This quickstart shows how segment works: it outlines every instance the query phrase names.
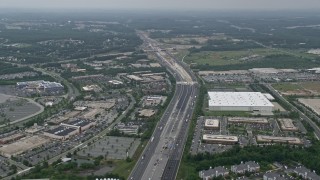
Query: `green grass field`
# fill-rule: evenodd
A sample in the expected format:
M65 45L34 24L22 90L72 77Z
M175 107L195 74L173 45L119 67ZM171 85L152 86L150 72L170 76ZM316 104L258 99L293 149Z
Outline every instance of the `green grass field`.
M300 50L288 50L276 49L259 48L255 49L235 51L207 51L189 54L185 59L185 63L195 63L203 68L207 71L206 67L211 67L217 70L240 69L247 69L255 67L264 67L287 68L298 68L296 67L304 68L308 68L315 67L319 66L319 61L315 61L318 57L312 54L308 54L304 51ZM250 59L244 59L242 58L249 58Z
M147 141L145 141L140 144L132 158L132 161L129 162L125 160L119 160L115 161L115 168L112 172L112 173L117 174L125 178L126 179L128 178L136 163L140 156L143 151L143 150L147 143Z
M304 89L298 84L296 83L279 83L271 85L276 89L282 92L292 91Z
M247 85L243 83L205 83L206 88L209 90L219 88L234 89L234 90L239 89L248 90L247 87Z
M189 51L187 50L179 50L178 52L173 55L179 60L183 60L181 59L188 54L189 54Z
M308 90L320 93L320 82L295 82L293 83L287 82L285 83L281 83L273 84L272 86L276 89L284 92L288 91L303 90Z
M268 49L252 49L254 50L238 51L217 51L215 52L211 51L195 53L190 55L185 58L185 62L190 63L206 64L216 66L225 65L238 64L246 62L240 59L242 58L254 55L264 56L269 55L275 54L279 54L280 53L275 51L271 51Z
M132 170L136 162L136 161L127 162L126 160L118 160L120 161L115 161L115 167L116 167L112 172L112 173L117 174L120 176L121 176L127 179L129 177L130 173Z
M299 84L304 88L308 90L314 91L320 93L320 82L300 82Z
M231 125L228 129L230 133L236 135L241 135L239 134L244 135L246 132L246 128L243 126L239 126Z
M167 38L162 38L158 39L160 42L168 44L183 45L201 45L206 44L208 40L220 40L225 38L227 36L223 35L216 35L214 36L207 36L189 37L185 37Z

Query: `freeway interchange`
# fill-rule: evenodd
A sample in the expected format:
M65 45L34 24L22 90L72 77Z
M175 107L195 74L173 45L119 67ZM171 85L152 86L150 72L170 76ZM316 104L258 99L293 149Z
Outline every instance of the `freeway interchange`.
M183 152L187 135L188 128L193 111L195 102L198 92L198 85L195 77L188 68L176 60L167 52L161 50L157 42L149 38L142 32L138 32L138 34L144 42L155 54L163 66L165 66L176 79L176 91L161 119L158 123L150 140L146 146L141 156L137 162L129 178L130 179L138 180L143 179L175 179Z

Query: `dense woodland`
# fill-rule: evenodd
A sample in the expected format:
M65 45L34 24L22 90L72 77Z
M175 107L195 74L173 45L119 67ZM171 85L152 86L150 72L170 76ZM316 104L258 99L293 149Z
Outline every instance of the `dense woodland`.
M48 62L57 60L79 58L91 56L98 54L112 52L122 52L135 51L136 47L142 43L142 42L133 29L127 27L121 24L103 24L81 23L81 27L80 29L78 23L74 23L67 21L58 25L55 21L43 23L42 21L39 21L30 27L19 26L19 29L6 29L7 23L0 24L1 37L2 41L6 40L4 44L0 44L0 52L2 56L11 56L13 55L19 59L25 59L24 63L35 63ZM17 20L16 22L10 22L14 24L21 22ZM15 46L15 42L19 44L19 46Z
M254 161L258 162L262 165L264 165L265 170L269 169L267 165L271 163L276 162L284 163L288 165L295 165L296 163L300 163L313 170L320 173L320 157L318 153L320 149L320 143L316 142L312 147L308 148L302 148L300 147L292 148L286 145L280 145L266 146L262 148L255 146L250 146L242 148L238 146L233 147L231 150L218 154L213 155L207 154L201 154L194 156L188 155L183 159L191 171L184 173L186 179L198 179L198 171L203 170L209 169L209 167L224 166L230 166L236 164L240 164L241 161Z
M167 30L169 31L155 31L151 33L151 37L156 38L169 38L178 37L182 35L197 36L210 36L219 33L238 39L247 40L254 40L269 46L280 48L287 48L291 49L296 48L318 48L320 37L318 36L319 30L316 28L304 27L306 26L319 25L319 19L314 15L305 15L301 18L292 18L295 14L290 15L290 14L279 16L270 17L270 15L256 14L237 15L237 17L225 14L226 15L218 15L211 17L208 15L201 18L192 17L166 18L160 18L156 21L141 20L134 23L138 27L146 29Z

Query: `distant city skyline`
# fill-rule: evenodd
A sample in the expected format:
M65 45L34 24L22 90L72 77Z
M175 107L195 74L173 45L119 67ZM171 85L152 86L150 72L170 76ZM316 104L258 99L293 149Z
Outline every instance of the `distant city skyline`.
M277 10L284 9L288 10L305 9L320 9L320 0L89 0L22 0L0 0L0 8L44 8L75 9L83 8L92 9L166 9L170 10L175 9L179 10L200 9L217 9L226 10L230 9L243 10L249 9L256 10Z

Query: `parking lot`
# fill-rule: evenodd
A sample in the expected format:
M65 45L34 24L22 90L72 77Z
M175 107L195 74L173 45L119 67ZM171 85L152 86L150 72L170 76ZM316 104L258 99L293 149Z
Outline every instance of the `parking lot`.
M300 133L305 133L305 129L301 123L297 121L294 122L299 128L300 132L287 132L281 130L277 121L272 118L266 119L264 123L253 122L254 118L250 120L250 118L244 118L245 121L241 122L233 121L235 122L228 122L228 117L198 117L197 121L190 151L191 154L203 153L207 152L212 153L216 153L223 152L232 147L232 145L223 144L208 144L203 142L202 139L203 134L220 135L238 136L238 144L241 146L254 145L258 145L256 139L256 135L264 135L286 137L284 136L292 137L299 136ZM219 129L209 129L204 127L206 119L219 119ZM306 147L312 145L306 139L302 139Z
M65 141L55 140L52 139L47 143L35 149L26 152L18 156L17 155L17 160L21 162L27 160L30 164L35 165L43 161L54 157L76 146L89 139L108 127L111 122L115 120L115 119L119 114L118 109L125 109L129 104L126 96L120 96L116 103L114 107L113 107L108 111L104 111L102 115L98 117L96 123L97 123L95 128L88 129L82 133L76 135ZM123 142L124 145L119 148L114 145L115 151L117 148L119 152L128 149L127 144L130 145L132 140L128 141L128 140ZM129 153L130 157L133 153L132 152L137 142L135 141L132 145L133 146L129 149ZM109 151L111 155L117 157L116 155L113 155L114 152ZM126 151L125 154L121 154L121 157L126 156ZM122 139L119 137L118 141L121 142ZM109 143L115 143L112 139ZM61 112L60 116L63 116L63 113Z
M206 130L204 129L204 125L205 119L211 118L215 118L213 117L198 117L197 122L195 130L190 151L191 154L203 153L207 152L212 153L217 153L225 151L233 146L231 145L211 144L207 144L202 142L202 135L204 134L223 135L227 135L230 133L227 129L227 119L225 118L220 117L218 118L220 123L219 129L217 130Z
M0 111L2 115L1 117L0 115L0 124L4 124L7 120L11 121L15 121L29 116L34 114L38 114L39 112L43 111L43 108L38 104L30 100L28 100L16 97L11 97L7 99L2 103L0 105Z
M4 157L0 156L0 178L3 177L5 177L10 171L10 164L8 160Z
M137 138L119 137L106 136L101 139L97 141L83 149L78 152L79 157L80 156L91 157L95 157L102 156L107 159L124 159L128 157L132 157L140 143L140 139Z
M20 91L18 91L14 85L1 85L0 88L0 93L3 94L15 96L25 97L26 95L26 94Z
M207 82L214 83L218 83L222 82L224 83L233 82L231 83L239 82L243 82L248 83L253 82L253 78L248 74L227 74L229 75L223 74L225 75L215 74L217 75L213 75L203 76L203 79Z
M97 128L93 128L89 129L82 133L72 137L68 140L66 141L52 140L48 143L37 148L26 152L18 156L17 157L18 161L23 162L21 161L26 160L33 165L43 161L54 157L76 146L89 139L104 129L108 126L105 122L99 122L96 127Z

